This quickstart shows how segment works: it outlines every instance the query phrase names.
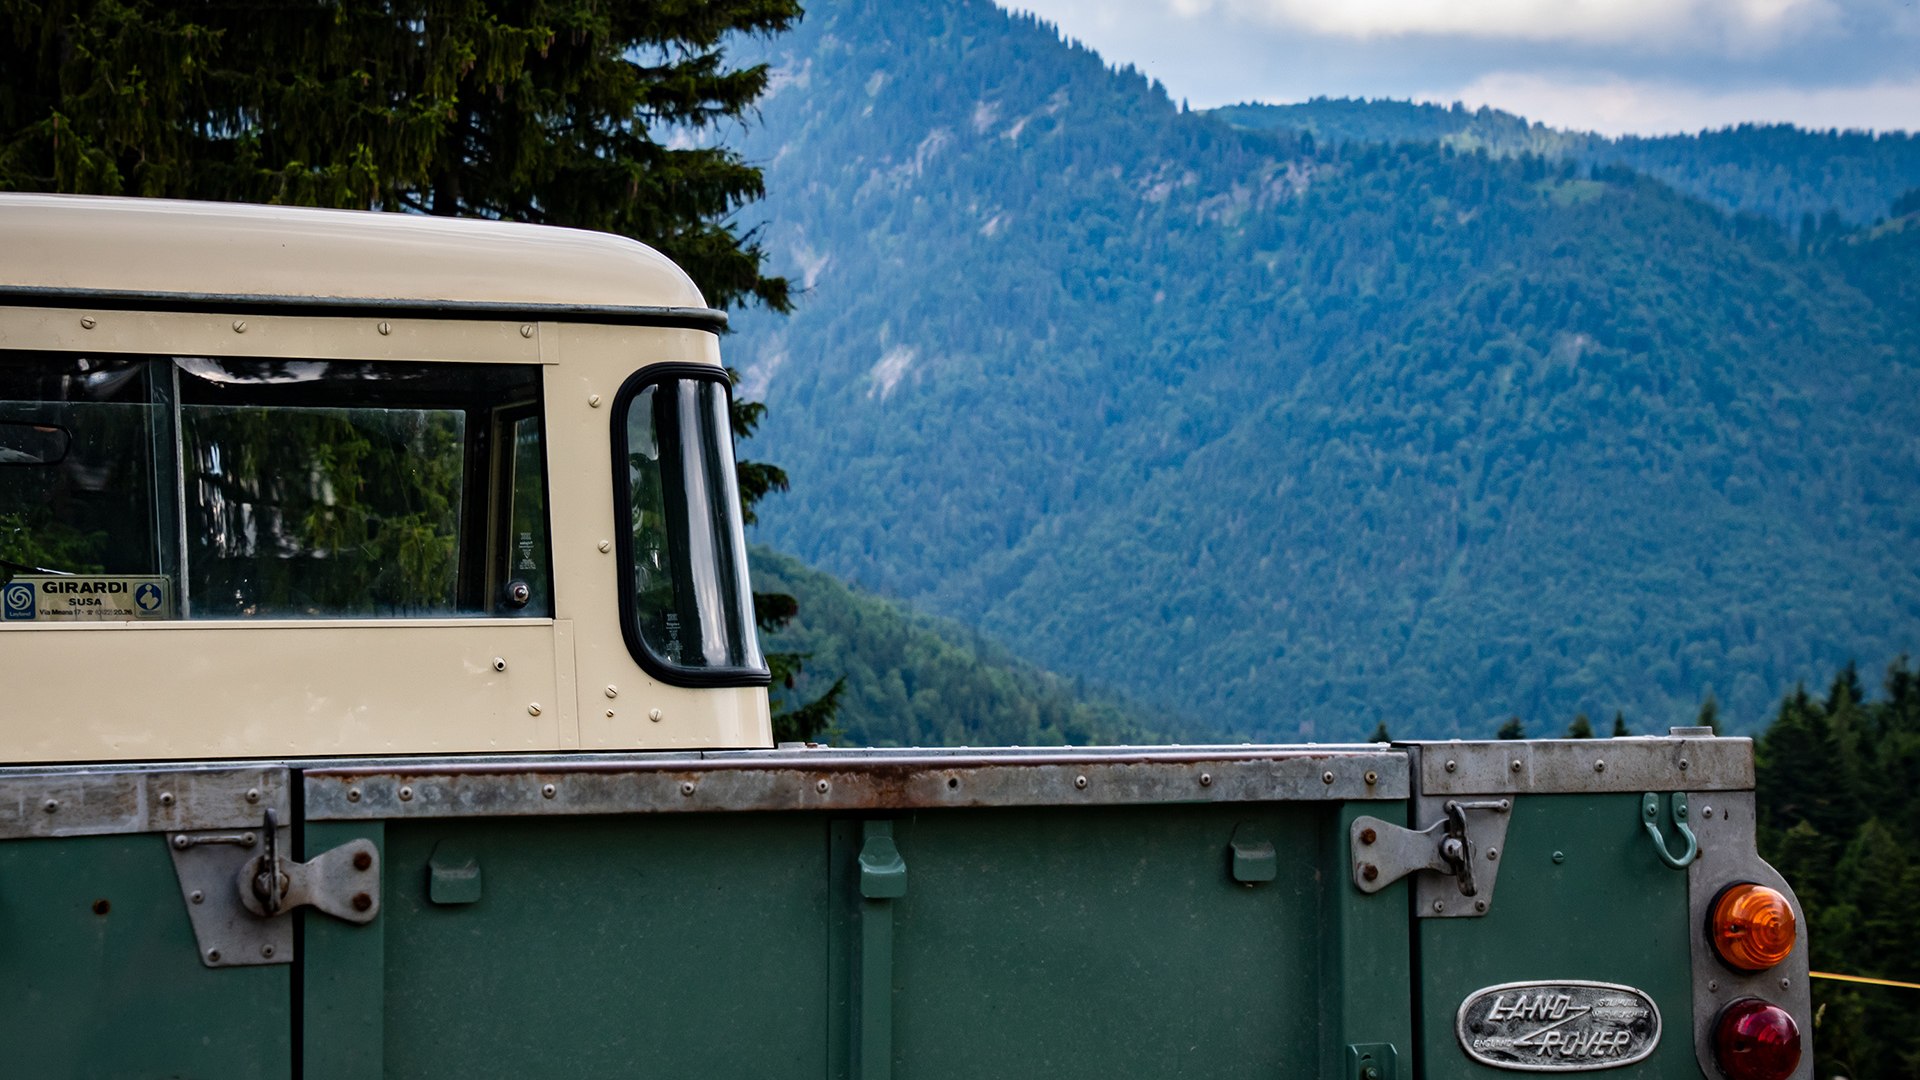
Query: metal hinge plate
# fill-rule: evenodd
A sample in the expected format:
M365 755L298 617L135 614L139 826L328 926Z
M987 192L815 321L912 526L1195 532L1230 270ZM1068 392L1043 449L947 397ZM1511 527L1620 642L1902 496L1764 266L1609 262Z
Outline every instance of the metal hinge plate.
M1446 800L1442 817L1423 829L1414 830L1373 816L1358 816L1349 827L1353 882L1362 893L1375 894L1410 874L1426 871L1426 875L1417 879L1419 917L1473 917L1485 914L1490 908L1512 805L1511 797L1478 801Z
M182 831L165 834L203 965L212 967L290 964L294 958L292 920L284 916L299 906L308 906L353 923L367 923L379 914L380 864L378 848L368 839L358 839L330 850L303 864L282 857L292 830L278 824L277 815L270 809L259 829Z

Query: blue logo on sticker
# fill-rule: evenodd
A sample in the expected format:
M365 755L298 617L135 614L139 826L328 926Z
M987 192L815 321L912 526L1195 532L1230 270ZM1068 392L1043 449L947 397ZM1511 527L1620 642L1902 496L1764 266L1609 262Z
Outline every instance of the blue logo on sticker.
M35 589L31 583L23 582L13 582L6 585L0 595L0 616L7 620L30 620L35 618L37 609Z
M150 581L139 586L135 593L134 602L142 613L152 613L160 609L165 601L161 588Z

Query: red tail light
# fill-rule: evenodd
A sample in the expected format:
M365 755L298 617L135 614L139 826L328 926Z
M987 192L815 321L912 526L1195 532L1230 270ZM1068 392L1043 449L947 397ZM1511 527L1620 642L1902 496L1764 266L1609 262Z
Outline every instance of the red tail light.
M1732 1003L1719 1015L1715 1030L1716 1055L1721 1069L1732 1080L1786 1080L1799 1064L1802 1050L1801 1036L1791 1014L1759 998L1745 998Z

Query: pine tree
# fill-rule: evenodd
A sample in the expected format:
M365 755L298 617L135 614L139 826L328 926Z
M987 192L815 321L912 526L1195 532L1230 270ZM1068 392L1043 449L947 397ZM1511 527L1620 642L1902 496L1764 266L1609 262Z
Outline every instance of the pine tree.
M1611 737L1617 738L1630 736L1631 732L1624 719L1623 712L1617 710L1613 722Z
M1377 725L1375 730L1368 740L1371 743L1391 743L1392 739L1385 721L1381 720Z
M1695 721L1695 726L1708 728L1717 736L1720 732L1720 726L1718 718L1718 704L1715 694L1710 690L1701 705Z
M1589 739L1595 737L1595 733L1588 717L1583 713L1578 713L1568 728L1567 737L1577 739Z
M1521 740L1526 738L1524 723L1519 716L1513 715L1498 730L1496 737L1502 740Z

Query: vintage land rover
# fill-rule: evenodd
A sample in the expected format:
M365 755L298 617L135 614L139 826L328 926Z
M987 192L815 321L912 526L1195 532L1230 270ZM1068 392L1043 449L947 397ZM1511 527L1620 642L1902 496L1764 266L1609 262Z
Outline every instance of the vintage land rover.
M1807 1078L1811 1068L1805 920L1787 884L1755 854L1752 745L1701 729L1609 740L1126 748L867 749L773 746L738 504L718 313L675 265L638 243L580 231L417 216L72 197L0 196L0 1074L11 1077L1315 1077L1384 1080L1606 1070L1621 1078Z

